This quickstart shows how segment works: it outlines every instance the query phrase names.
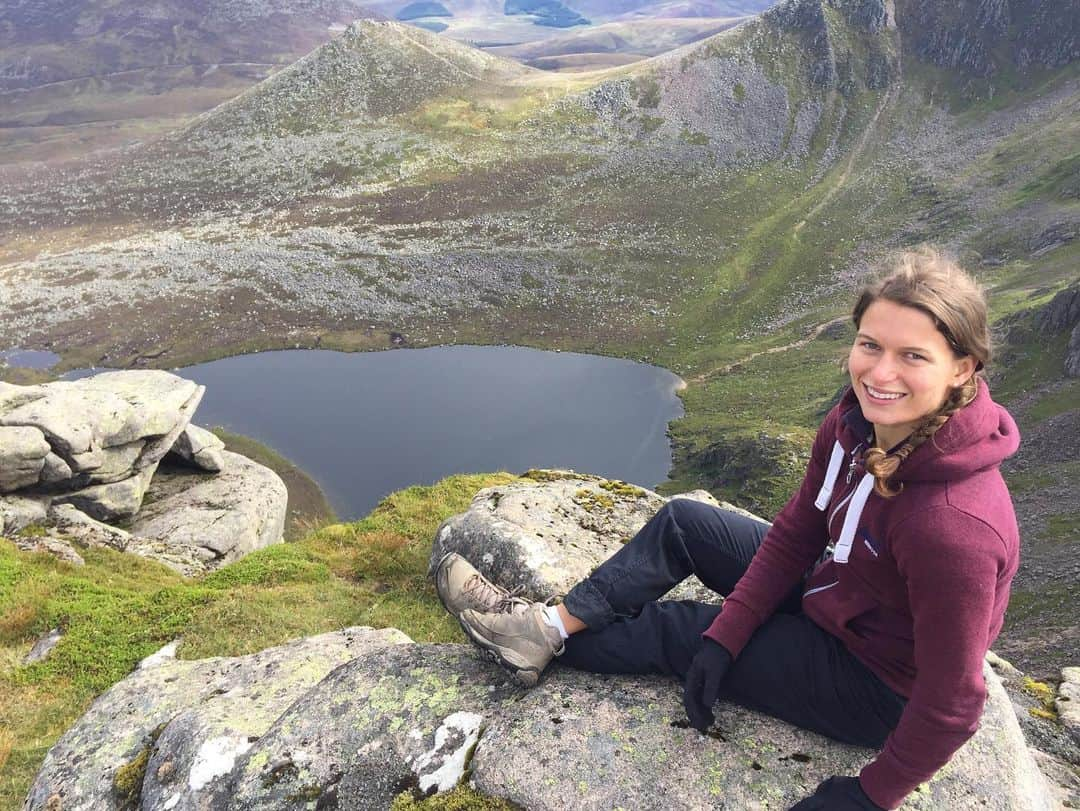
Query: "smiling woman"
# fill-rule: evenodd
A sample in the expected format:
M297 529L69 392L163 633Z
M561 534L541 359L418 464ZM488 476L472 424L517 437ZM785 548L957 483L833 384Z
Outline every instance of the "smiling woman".
M852 388L828 414L818 433L803 484L770 525L682 498L670 501L624 546L566 594L561 604L527 603L484 577L459 555L444 556L435 573L436 589L473 643L530 687L554 657L573 667L601 673L660 673L682 679L689 724L704 732L714 723L713 704L722 697L847 743L877 748L881 753L856 776L830 777L792 811L871 811L896 807L921 783L930 779L977 730L985 699L984 656L1000 630L1018 560L1019 532L999 463L1018 448L1019 438L1012 417L993 401L977 373L989 359L986 303L978 286L959 267L929 249L896 257L887 275L861 293L852 315L859 332L848 359ZM722 607L704 602L659 600L671 587L691 575L726 598Z

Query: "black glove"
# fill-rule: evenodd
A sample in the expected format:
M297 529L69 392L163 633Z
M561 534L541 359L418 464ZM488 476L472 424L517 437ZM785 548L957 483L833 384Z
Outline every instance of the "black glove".
M868 798L856 777L847 777L833 776L822 782L811 796L801 801L791 808L790 811L885 811Z
M711 639L705 638L702 648L695 656L687 673L684 686L684 705L690 725L703 733L713 724L715 719L711 708L718 699L720 686L732 662L733 658L726 648Z

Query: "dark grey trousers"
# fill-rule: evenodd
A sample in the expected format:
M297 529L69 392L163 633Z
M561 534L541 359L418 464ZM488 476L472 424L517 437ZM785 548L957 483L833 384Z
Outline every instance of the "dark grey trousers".
M558 661L575 668L599 673L666 674L683 679L703 641L702 634L721 610L719 606L693 601L656 601L668 590L692 574L721 595L729 594L748 566L769 525L691 500L677 499L666 504L637 535L566 596L564 607L589 628L571 637ZM721 697L846 743L879 748L897 723L907 700L889 688L836 639L801 613L801 585L784 599L779 611L759 628L727 672Z

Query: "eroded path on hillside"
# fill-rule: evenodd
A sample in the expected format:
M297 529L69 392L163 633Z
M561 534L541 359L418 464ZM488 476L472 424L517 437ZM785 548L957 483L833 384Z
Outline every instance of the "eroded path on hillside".
M849 316L837 317L815 327L807 336L787 344L754 352L740 359L719 367L709 370L689 379L687 383L701 384L721 375L727 374L761 356L775 354L803 347L819 337L825 330L834 325L845 322Z
M857 161L865 151L870 140L876 132L878 122L883 112L894 104L900 94L902 71L902 53L900 49L900 38L896 36L896 74L878 105L869 122L851 152L835 184L826 192L825 196L808 211L805 217L794 226L793 232L796 239L809 219L818 214L845 187ZM893 0L886 2L888 27L895 31L895 9Z

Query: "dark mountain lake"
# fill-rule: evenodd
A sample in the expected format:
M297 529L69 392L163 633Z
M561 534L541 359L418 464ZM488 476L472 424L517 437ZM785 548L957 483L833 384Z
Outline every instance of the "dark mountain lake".
M365 353L343 353L321 350L274 351L232 357L173 371L208 387L193 422L206 427L219 426L254 438L277 450L315 478L342 519L362 518L386 494L412 484L429 484L455 472L525 471L530 468L569 468L652 487L665 479L672 463L666 423L682 415L681 402L675 394L681 379L665 369L620 359L510 347L453 346Z

